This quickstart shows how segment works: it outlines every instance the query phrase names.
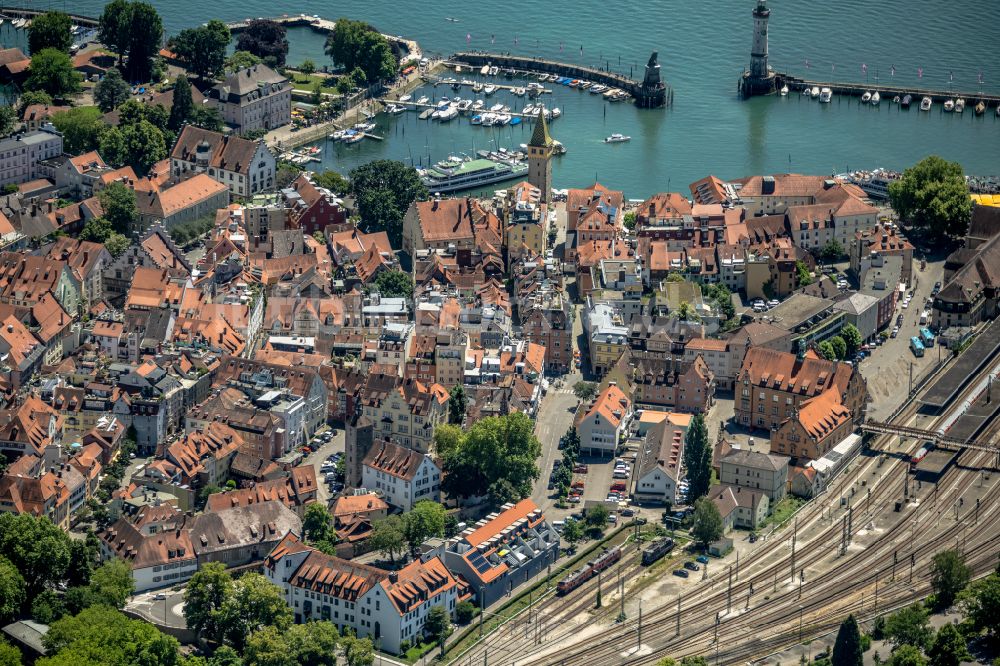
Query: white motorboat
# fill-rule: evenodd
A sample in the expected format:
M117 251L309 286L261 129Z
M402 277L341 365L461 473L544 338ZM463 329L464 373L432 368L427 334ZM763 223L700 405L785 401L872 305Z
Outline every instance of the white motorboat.
M480 82L476 82L472 87L474 93L479 93L483 91L484 85L484 84Z
M964 98L958 98L955 103L955 113L963 113L966 105L966 102Z
M477 114L477 115L472 116L470 120L470 124L475 125L483 125L483 119L482 115Z
M497 89L496 85L492 84L488 84L484 86L483 92L487 97L495 93Z
M538 81L543 82L548 81L550 75L543 73L538 75L537 76Z
M508 113L501 113L496 116L495 124L500 125L506 125L510 123L512 116Z
M591 87L589 91L592 94L602 94L607 90L607 86L602 84L598 84Z
M496 114L492 112L488 112L481 115L481 124L484 126L492 126L496 124Z
M417 101L416 103L422 105L428 104L430 100L427 96L421 96Z
M813 98L818 98L818 97L820 93L820 88L817 86L813 86L810 90L810 96Z
M355 132L354 134L346 135L344 138L344 142L348 144L354 144L359 142L364 139L364 134L360 132Z
M783 85L779 92L780 96L787 96L789 92L789 88L788 88L787 84Z
M403 94L399 99L400 102L408 102L412 100L412 95L408 94Z
M879 105L881 97L880 96L880 92L876 91L872 94L871 99L871 103L874 107L875 106Z
M594 85L591 81L586 81L579 86L580 90L585 90L590 88Z
M463 100L458 103L457 107L459 112L462 113L468 112L471 108L473 103L472 100Z
M870 91L865 91L861 97L861 103L866 104L867 104L871 101L872 95Z
M406 112L407 108L403 105L391 104L391 103L386 106L386 112L391 115L396 115L401 114Z
M442 122L447 122L453 119L459 115L459 111L457 107L450 106L445 109L438 112L437 119Z
M441 111L449 107L450 105L450 99L446 97L439 100L435 106L436 110Z
M1000 117L1000 105L999 103L996 109L995 114L999 119Z
M921 100L919 107L921 111L929 111L932 106L932 98L925 96Z
M820 103L830 103L832 99L832 91L829 87L824 87L821 91L819 99Z
M477 99L472 105L472 109L475 111L479 111L485 108L485 103L482 99Z
M954 111L955 107L955 101L950 99L945 101L943 107L945 112L950 112Z
M534 105L529 104L522 109L521 113L524 115L532 115L537 111Z
M484 76L488 75L490 69L488 65L484 65L480 70L480 75Z
M551 110L551 118L555 119L561 117L562 113L560 108L556 107Z
M810 88L805 86L802 90L801 95L804 96L809 96L810 94Z
M618 133L614 133L610 136L605 138L605 143L619 143L626 142L630 141L631 137Z
M566 148L562 143L557 140L553 140L553 153L556 155L562 155L566 153Z
M512 90L512 94L516 96L521 97L525 95L527 90L523 87L516 87Z
M495 76L499 74L499 67L497 66L492 66L489 70L489 75L491 76Z
M504 105L501 103L496 103L490 107L490 111L494 113L498 113L502 111L504 109Z

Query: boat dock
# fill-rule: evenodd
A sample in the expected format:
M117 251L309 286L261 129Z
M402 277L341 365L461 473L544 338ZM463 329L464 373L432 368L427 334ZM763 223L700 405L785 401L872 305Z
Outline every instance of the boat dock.
M472 88L475 84L486 85L481 81L477 82L461 81L452 81L441 78L430 79L430 83L435 87L441 85L467 87ZM512 92L516 89L524 89L526 86L510 85L490 82L488 85L492 85L498 90L502 90L508 92ZM554 90L546 88L534 91L534 95L543 94L552 94Z
M437 108L437 104L429 103L422 104L415 101L401 101L385 98L377 100L385 104L394 104L398 106L407 106L413 109L422 109L421 115L421 119L429 118L430 114L424 115L427 111L433 111ZM502 113L515 117L519 117L526 121L538 119L536 113L525 114L521 112L513 111L503 111ZM489 108L478 109L474 110L470 108L465 113L468 115L476 115L491 112Z
M830 88L834 95L860 97L866 92L873 93L878 91L882 100L888 101L897 96L902 97L908 94L913 98L915 106L924 97L929 97L936 103L963 98L970 107L981 101L990 108L996 107L1000 102L1000 95L977 92L909 87L894 84L849 82L828 82L806 79L776 72L775 77L776 90L787 84L790 91L800 92L805 88Z
M19 18L26 19L33 19L40 15L46 13L49 9L31 9L11 7L4 7L0 6L0 18L7 20ZM100 25L98 19L91 17L73 14L69 14L72 24L92 28L96 28Z
M672 100L672 93L659 77L659 67L654 53L646 67L646 80L638 81L617 73L600 69L542 58L483 52L459 52L451 56L450 63L469 67L475 71L481 69L484 65L495 66L519 74L556 74L563 77L589 81L625 91L635 99L637 106L644 108L655 108L669 105Z

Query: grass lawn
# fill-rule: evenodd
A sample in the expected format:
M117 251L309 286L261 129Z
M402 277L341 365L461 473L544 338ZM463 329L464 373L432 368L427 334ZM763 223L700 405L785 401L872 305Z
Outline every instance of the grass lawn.
M320 82L324 90L330 91L334 90L337 79L336 77L329 77L317 74L312 74L308 75L296 72L295 73L289 72L294 89L311 92L316 82Z
M776 504L772 513L761 527L771 524L779 525L789 519L805 502L802 498L787 496Z
M423 642L418 645L412 646L405 654L403 658L408 664L412 664L416 662L428 651L435 647L436 643L434 642Z

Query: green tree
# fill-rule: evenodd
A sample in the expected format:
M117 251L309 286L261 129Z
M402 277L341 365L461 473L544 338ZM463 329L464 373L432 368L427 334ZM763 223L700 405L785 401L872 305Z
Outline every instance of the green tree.
M219 614L221 627L228 643L238 651L242 650L249 636L264 627L273 626L280 631L286 630L292 623L292 611L285 601L281 589L266 579L263 575L256 573L246 573L233 583L232 593L223 603Z
M183 125L192 117L194 110L194 104L191 89L191 85L186 76L181 75L176 78L174 87L173 98L168 121L168 127L176 133L180 132Z
M700 317L693 306L687 301L682 300L677 309L671 312L670 316L674 317L682 321L697 322L701 321Z
M954 625L949 623L942 626L937 632L927 653L931 666L958 666L964 661L971 661L972 657L968 650L965 638Z
M284 67L289 48L289 44L286 38L286 30L284 26L271 20L254 20L249 22L248 27L237 35L236 50L241 51L246 51L262 59L264 63L271 67Z
M212 19L203 25L195 28L186 28L170 40L169 47L187 64L187 68L202 80L211 79L223 71L226 61L226 51L231 39L230 30L223 21Z
M322 101L322 84L320 81L316 81L312 86L311 91L311 98L310 96L311 103L318 106Z
M891 615L887 618L884 632L887 638L891 642L894 651L905 645L913 646L919 650L925 649L931 636L931 630L928 623L928 613L921 604L917 603L902 609Z
M494 500L512 491L513 499L525 498L531 493L533 481L538 478L539 472L536 461L541 452L541 446L534 432L533 421L524 414L519 412L500 417L489 417L478 420L465 432L458 447L444 458L444 489L453 495L464 497L482 495L483 489L492 489Z
M316 70L316 66L314 62L309 59L305 59L299 67L299 71L306 75L312 75Z
M797 283L800 287L811 285L813 282L813 278L807 265L801 260L797 260L795 263Z
M835 336L829 340L836 359L845 359L847 356L847 344L843 337L839 336Z
M602 531L607 525L609 514L608 509L602 504L598 504L587 509L584 513L584 522L589 529L593 531Z
M131 6L128 0L110 0L104 7L99 23L98 41L105 45L113 51L119 54L119 62L123 62L123 56L127 54L130 39L129 34L131 23Z
M117 233L127 234L138 223L139 215L135 192L122 183L113 181L98 194L98 199L104 212L104 216Z
M458 426L451 424L441 424L434 430L434 445L435 451L442 460L455 452L460 447L464 440L464 431Z
M516 502L521 498L518 491L508 478L499 478L492 482L488 487L487 492L488 502L491 507L498 508L506 504Z
M297 666L284 635L276 628L272 626L266 626L251 635L248 639L243 654L243 665L248 666Z
M893 652L892 656L889 662L890 666L927 666L927 660L923 655L920 649L911 645L904 645Z
M406 539L405 526L402 519L397 515L390 515L381 519L375 520L372 525L372 532L369 538L369 544L372 549L382 553L395 562L398 555L403 553L406 546Z
M12 133L16 123L18 122L18 119L14 112L13 107L5 105L0 107L0 137L4 137Z
M109 128L101 134L99 145L101 155L111 164L116 167L131 166L138 175L145 175L152 165L167 157L166 140L162 131L149 121L141 119L138 123Z
M682 658L681 663L680 661L681 666L708 666L708 662L705 657L699 656L689 656Z
M33 19L28 31L28 37L29 53L34 54L49 48L68 53L73 44L72 29L72 21L67 13L56 11L49 11Z
M110 112L129 99L130 93L130 86L125 82L117 68L111 68L94 88L94 100L100 110L105 113Z
M194 574L185 587L183 611L188 628L200 636L216 641L221 641L224 631L222 609L233 593L233 582L223 563L207 563Z
M223 645L216 649L214 653L207 661L207 666L243 666L243 662L238 653L229 646Z
M837 360L838 357L834 348L830 341L824 341L819 343L818 348L819 354L825 359L831 361Z
M93 242L104 243L115 231L111 223L106 218L101 217L97 218L93 218L87 221L79 235L80 240Z
M32 619L43 624L51 624L66 615L66 608L62 597L56 594L53 590L45 589L35 597L31 604L30 613Z
M5 558L0 558L0 621L5 623L15 617L20 611L26 597L26 586L24 578L13 564Z
M43 105L53 105L53 98L47 93L43 91L24 91L18 99L17 109L16 113L17 117L21 117L29 106L38 104Z
M474 604L466 599L457 604L455 610L457 623L464 625L470 623L475 616L476 612L476 608Z
M125 252L129 248L131 243L128 237L122 234L113 233L105 240L104 245L113 258L116 258Z
M100 135L105 126L100 109L92 106L84 106L73 108L53 114L52 123L63 135L64 151L69 154L81 154L97 148Z
M374 662L374 647L371 639L367 638L358 639L352 636L348 636L343 639L344 654L347 661L348 666L371 666Z
M354 21L340 17L333 32L326 38L325 51L335 64L350 72L357 67L364 72L368 81L374 82L392 78L398 69L398 62L388 41L372 25L359 21Z
M403 520L404 536L412 552L420 545L430 537L440 537L444 535L445 516L446 512L444 506L435 501L423 500L416 503L410 511L404 514Z
M964 605L964 610L973 627L978 631L986 631L993 640L1000 638L1000 573L996 572L975 582L963 593Z
M82 611L77 615L60 619L53 623L43 640L48 656L36 662L39 666L69 666L73 664L100 664L104 666L132 666L136 664L150 666L175 666L179 661L177 640L163 634L151 624L138 620L131 620L118 611L105 606L93 606Z
M414 282L412 277L403 271L395 270L379 272L373 283L373 288L379 292L383 297L400 297L408 299L412 297L414 289Z
M320 621L291 625L285 632L284 637L295 666L337 666L336 649L339 639L336 626L330 622Z
M956 162L949 162L938 156L928 156L912 167L905 170L901 178L891 183L889 189L889 199L893 209L902 219L939 237L959 237L965 235L971 216L972 205L961 165Z
M313 175L313 181L316 186L325 188L336 194L344 194L350 191L350 182L340 174L335 171L327 170Z
M931 568L931 583L936 595L936 603L939 608L948 608L954 603L960 592L962 592L968 584L971 577L971 569L966 565L964 555L959 551L951 549L936 554L933 558Z
M625 213L623 217L623 225L627 230L631 231L635 229L637 222L637 216L634 210L629 212Z
M225 60L224 67L226 71L231 72L237 71L248 68L261 63L262 61L259 57L250 52L237 50Z
M402 227L403 217L410 204L416 200L426 198L428 194L415 169L393 160L377 160L351 170L350 181L363 228L367 231L386 231L393 247L402 247Z
M685 437L685 444L683 457L689 483L688 496L688 502L692 503L707 494L711 483L711 473L712 450L709 442L707 429L702 414L695 414L692 419Z
M595 382L579 381L574 384L573 389L572 389L575 396L580 400L584 402L589 402L594 399L598 392L598 386Z
M124 607L129 597L133 594L135 585L131 569L126 563L118 559L112 559L93 570L88 588L88 594L91 604L101 604L120 609Z
M26 513L17 515L7 512L0 512L0 557L6 558L20 573L25 582L26 601L30 602L43 589L64 579L69 566L70 540L67 534L45 517L36 517Z
M313 544L324 543L335 543L337 537L334 529L332 516L326 506L318 501L307 505L304 516L302 528L307 540Z
M149 2L135 1L130 4L130 19L128 33L128 53L127 74L130 81L143 82L150 80L153 68L153 61L160 48L163 29L162 21L155 8Z
M570 546L571 549L575 548L575 545L584 538L584 532L583 527L580 521L572 520L566 520L561 536Z
M82 76L74 70L72 62L66 53L56 49L48 48L40 51L32 56L29 74L25 87L29 90L43 91L55 98L63 98L79 91Z
M835 239L830 239L820 251L820 258L827 263L831 263L835 261L845 254L843 246Z
M22 666L22 655L18 647L12 645L2 638L0 638L0 666Z
M714 503L706 497L702 497L695 502L695 508L691 533L695 540L705 548L722 537L724 533L724 525L718 509Z
M217 107L200 106L193 109L189 119L190 124L212 131L221 132L224 128L224 121Z
M92 530L87 530L84 540L72 540L70 544L70 564L66 573L66 583L71 586L82 586L88 584L94 569L99 563L99 542Z
M849 358L853 358L862 345L862 337L857 327L852 324L846 324L841 330L840 336L846 344L845 357Z
M863 662L863 653L861 641L861 635L858 624L852 613L841 623L833 649L831 661L831 666L861 666Z
M424 626L424 632L435 641L442 644L452 630L450 619L447 611L443 605L434 605L428 612Z
M366 87L368 82L368 77L364 70L360 67L355 67L350 73L349 75L352 85L355 89L360 89Z
M467 400L463 386L457 383L450 391L449 400L449 423L461 426L465 419L467 408Z

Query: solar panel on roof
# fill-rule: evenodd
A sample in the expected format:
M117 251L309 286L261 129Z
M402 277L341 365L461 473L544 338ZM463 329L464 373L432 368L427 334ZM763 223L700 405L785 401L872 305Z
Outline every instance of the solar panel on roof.
M488 561L484 558L482 554L476 551L470 555L469 560L470 564L472 564L480 574L482 574L489 570L491 566Z

